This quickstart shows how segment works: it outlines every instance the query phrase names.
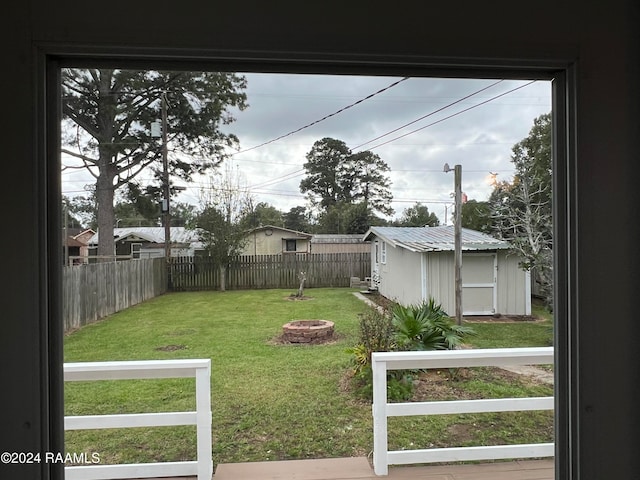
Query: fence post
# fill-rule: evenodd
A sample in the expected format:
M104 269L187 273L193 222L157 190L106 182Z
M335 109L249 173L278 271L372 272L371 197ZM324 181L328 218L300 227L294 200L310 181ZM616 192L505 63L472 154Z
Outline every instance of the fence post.
M387 414L386 410L387 404L387 366L385 360L377 361L375 352L372 353L373 399L372 409L373 415L373 457L374 471L376 475L388 475L388 449Z
M196 371L196 405L197 427L197 480L210 480L213 473L212 448L212 440L211 436L212 426L210 375L210 359L206 368L198 368Z

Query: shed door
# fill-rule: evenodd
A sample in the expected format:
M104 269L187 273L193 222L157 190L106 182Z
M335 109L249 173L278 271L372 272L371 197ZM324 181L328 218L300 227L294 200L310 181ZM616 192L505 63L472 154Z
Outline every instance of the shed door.
M497 291L496 283L497 275L497 258L495 253L468 253L463 255L462 268L462 307L464 315L490 315L496 313Z

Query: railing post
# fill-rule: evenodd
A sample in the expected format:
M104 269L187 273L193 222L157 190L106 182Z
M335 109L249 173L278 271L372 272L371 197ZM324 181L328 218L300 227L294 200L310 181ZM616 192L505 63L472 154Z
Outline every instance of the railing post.
M196 371L196 405L197 427L197 480L211 480L213 473L212 450L212 420L211 405L210 374L211 370L210 361L205 368L198 368Z
M387 414L386 410L387 402L387 366L386 361L376 359L377 354L372 352L373 400L372 410L373 416L373 459L374 471L376 475L388 475L388 465Z

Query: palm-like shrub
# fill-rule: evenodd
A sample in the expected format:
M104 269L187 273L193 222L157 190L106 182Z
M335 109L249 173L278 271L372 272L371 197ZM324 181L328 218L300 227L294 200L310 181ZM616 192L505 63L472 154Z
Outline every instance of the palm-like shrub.
M371 354L379 351L434 350L454 349L462 343L465 336L475 334L471 328L457 325L450 319L440 305L431 299L419 305L407 306L395 304L388 310L381 312L372 308L368 310L361 316L359 342L347 351L352 355L354 382L357 395L372 400L372 377ZM401 370L387 372L387 391L389 401L406 401L411 397L413 390L413 377L416 372Z
M454 349L463 343L464 337L475 333L470 327L457 325L450 319L440 305L432 298L427 301L417 305L404 306L397 304L392 308L392 321L395 331L395 340L399 350L437 350Z

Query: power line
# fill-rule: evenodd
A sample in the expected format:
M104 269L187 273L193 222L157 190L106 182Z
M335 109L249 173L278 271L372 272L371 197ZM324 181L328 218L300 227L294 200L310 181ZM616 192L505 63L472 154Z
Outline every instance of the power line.
M426 125L417 129L404 134L377 145L368 149L371 150L395 141L437 124L454 117L478 107L497 99L508 94L523 88L536 82L536 79L523 85L519 86L495 96L489 99L457 112L448 116Z
M232 154L232 155L236 155L250 151L275 142L321 122L361 103L409 79L411 77L405 77L359 100L317 120L290 132L263 143Z
M535 82L534 80L525 84L502 93L482 102L443 118L437 121L405 134L382 143L371 148L369 150L373 149L407 136L460 114L478 107L510 93L525 87ZM505 80L498 80L492 84L481 89L426 115L393 130L387 133L360 145L365 145L405 127L430 116L463 101L496 85ZM264 182L260 184L250 186L249 189L253 188L272 185L279 182L288 180L304 172L304 169L300 169ZM402 80L406 80L409 77L406 77Z
M504 81L505 80L501 79L468 95L457 100L433 111L421 117L399 127L375 138L352 148L355 150L369 143L373 142L398 131L408 126L418 122L433 115L453 106L486 90Z

